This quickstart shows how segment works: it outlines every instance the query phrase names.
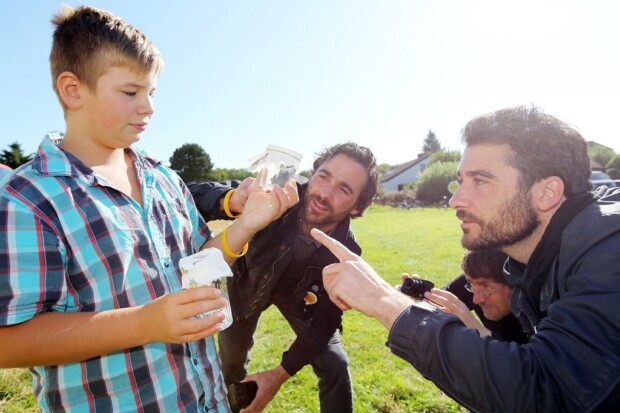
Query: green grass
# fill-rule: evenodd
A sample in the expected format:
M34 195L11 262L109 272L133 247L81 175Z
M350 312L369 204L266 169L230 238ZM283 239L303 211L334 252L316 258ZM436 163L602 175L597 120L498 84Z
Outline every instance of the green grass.
M442 208L395 209L388 207L372 206L364 217L352 221L357 238L364 251L362 256L391 284L399 284L401 272L417 273L441 286L461 272L459 266L463 251L460 245L461 232L453 210ZM414 370L409 364L394 356L386 346L387 332L379 322L365 317L354 311L345 312L343 340L350 358L354 390L354 407L356 412L458 412L465 411ZM284 319L273 306L262 315L257 332L250 365L250 373L272 368L280 362L282 354L294 340L294 335ZM317 380L310 366L305 367L285 383L265 412L319 412ZM34 400L30 388L30 379L26 369L0 370L0 412L33 411Z
M39 411L37 404L32 392L30 373L27 369L0 369L0 412L7 413L12 413L35 412Z

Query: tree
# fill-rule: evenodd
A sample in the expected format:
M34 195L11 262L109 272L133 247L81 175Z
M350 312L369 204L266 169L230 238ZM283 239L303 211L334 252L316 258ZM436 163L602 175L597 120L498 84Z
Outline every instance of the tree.
M604 146L597 144L593 144L588 151L590 158L594 160L604 167L606 166L609 161L613 158L615 154L613 150Z
M9 150L3 150L0 154L0 162L14 169L25 163L29 161L33 158L33 155L24 155L21 146L17 141L9 145Z
M613 179L620 179L620 155L616 154L609 161L606 165L606 171L609 176Z
M176 149L170 159L170 166L185 182L209 180L211 172L213 168L213 164L210 157L199 144L185 144L179 148Z
M431 163L440 162L456 162L456 163L460 162L461 156L460 152L457 150L442 149L432 154L431 159Z
M432 154L441 150L442 150L441 144L433 131L429 129L429 131L424 141L424 146L423 144L422 152L426 154Z
M382 177L394 169L394 166L390 165L386 163L382 163L378 165L377 164L378 173L379 177Z
M238 168L236 169L214 168L209 175L209 180L216 181L242 180L251 176L253 177L257 175L251 172L247 169L242 169Z

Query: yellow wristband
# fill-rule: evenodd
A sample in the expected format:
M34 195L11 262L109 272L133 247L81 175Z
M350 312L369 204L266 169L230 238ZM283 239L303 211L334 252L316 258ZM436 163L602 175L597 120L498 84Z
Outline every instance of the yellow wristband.
M237 218L242 214L233 215L229 208L229 201L232 194L237 189L232 189L226 193L225 198L224 196L223 208L226 215L231 218Z
M238 254L233 253L228 246L226 241L227 233L229 227L227 227L222 231L221 243L223 251L223 252L231 258L237 258L241 257L247 253L249 247L248 243L245 244L241 252Z

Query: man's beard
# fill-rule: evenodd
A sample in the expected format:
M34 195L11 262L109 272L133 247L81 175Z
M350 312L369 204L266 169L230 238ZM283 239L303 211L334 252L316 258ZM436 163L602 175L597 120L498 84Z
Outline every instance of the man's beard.
M464 234L462 238L462 243L463 247L471 251L482 250L507 246L515 244L531 236L539 226L540 222L536 214L529 201L528 192L523 191L519 191L513 198L508 200L499 210L498 214L486 222L474 215L462 210L457 211L457 217L463 219L477 223L480 227L480 235L476 238L468 237L468 230L464 230Z
M326 200L318 196L307 193L304 200L302 220L306 226L320 229L338 223L350 215L351 210L344 211L340 213L335 213L332 205ZM322 207L327 209L326 213L320 215L313 213L309 203L313 200Z

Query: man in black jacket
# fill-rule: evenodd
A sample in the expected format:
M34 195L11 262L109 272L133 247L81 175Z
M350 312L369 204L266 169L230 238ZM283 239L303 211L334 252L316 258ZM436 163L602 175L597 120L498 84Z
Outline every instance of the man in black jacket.
M406 360L447 394L472 411L563 412L617 411L620 406L620 209L620 193L597 199L590 193L590 163L586 142L574 128L534 108L519 107L501 110L474 119L463 129L463 140L466 145L457 173L460 184L449 203L462 223L462 245L469 250L498 248L510 257L505 266L507 282L513 287L512 308L530 338L526 344L502 342L489 337L481 337L453 316L415 303L381 279L369 265L328 236L314 229L311 234L336 254L341 262L324 268L324 285L331 298L342 309L354 308L381 321L390 332L387 344L396 355Z
M352 412L352 389L347 356L340 337L342 311L330 300L323 287L322 268L337 261L334 255L310 236L310 229L317 228L329 233L358 255L362 252L349 225L350 219L361 216L374 197L378 185L376 160L369 149L353 143L344 143L328 148L314 161L312 173L307 184L298 186L300 202L283 216L255 235L251 241L247 254L235 260L232 266L234 276L228 279L228 289L234 321L230 327L219 333L219 351L226 384L245 380L257 381L258 390L253 402L245 411L260 411L272 400L282 384L304 366L310 364L319 378L319 397L322 412ZM298 337L283 355L281 363L275 368L246 377L253 337L260 315L272 304L277 306ZM220 218L218 199L231 188L211 183L189 183L189 187L200 211L207 218ZM241 194L232 194L229 198L231 214L242 210L243 194L248 184L247 180L242 183Z

